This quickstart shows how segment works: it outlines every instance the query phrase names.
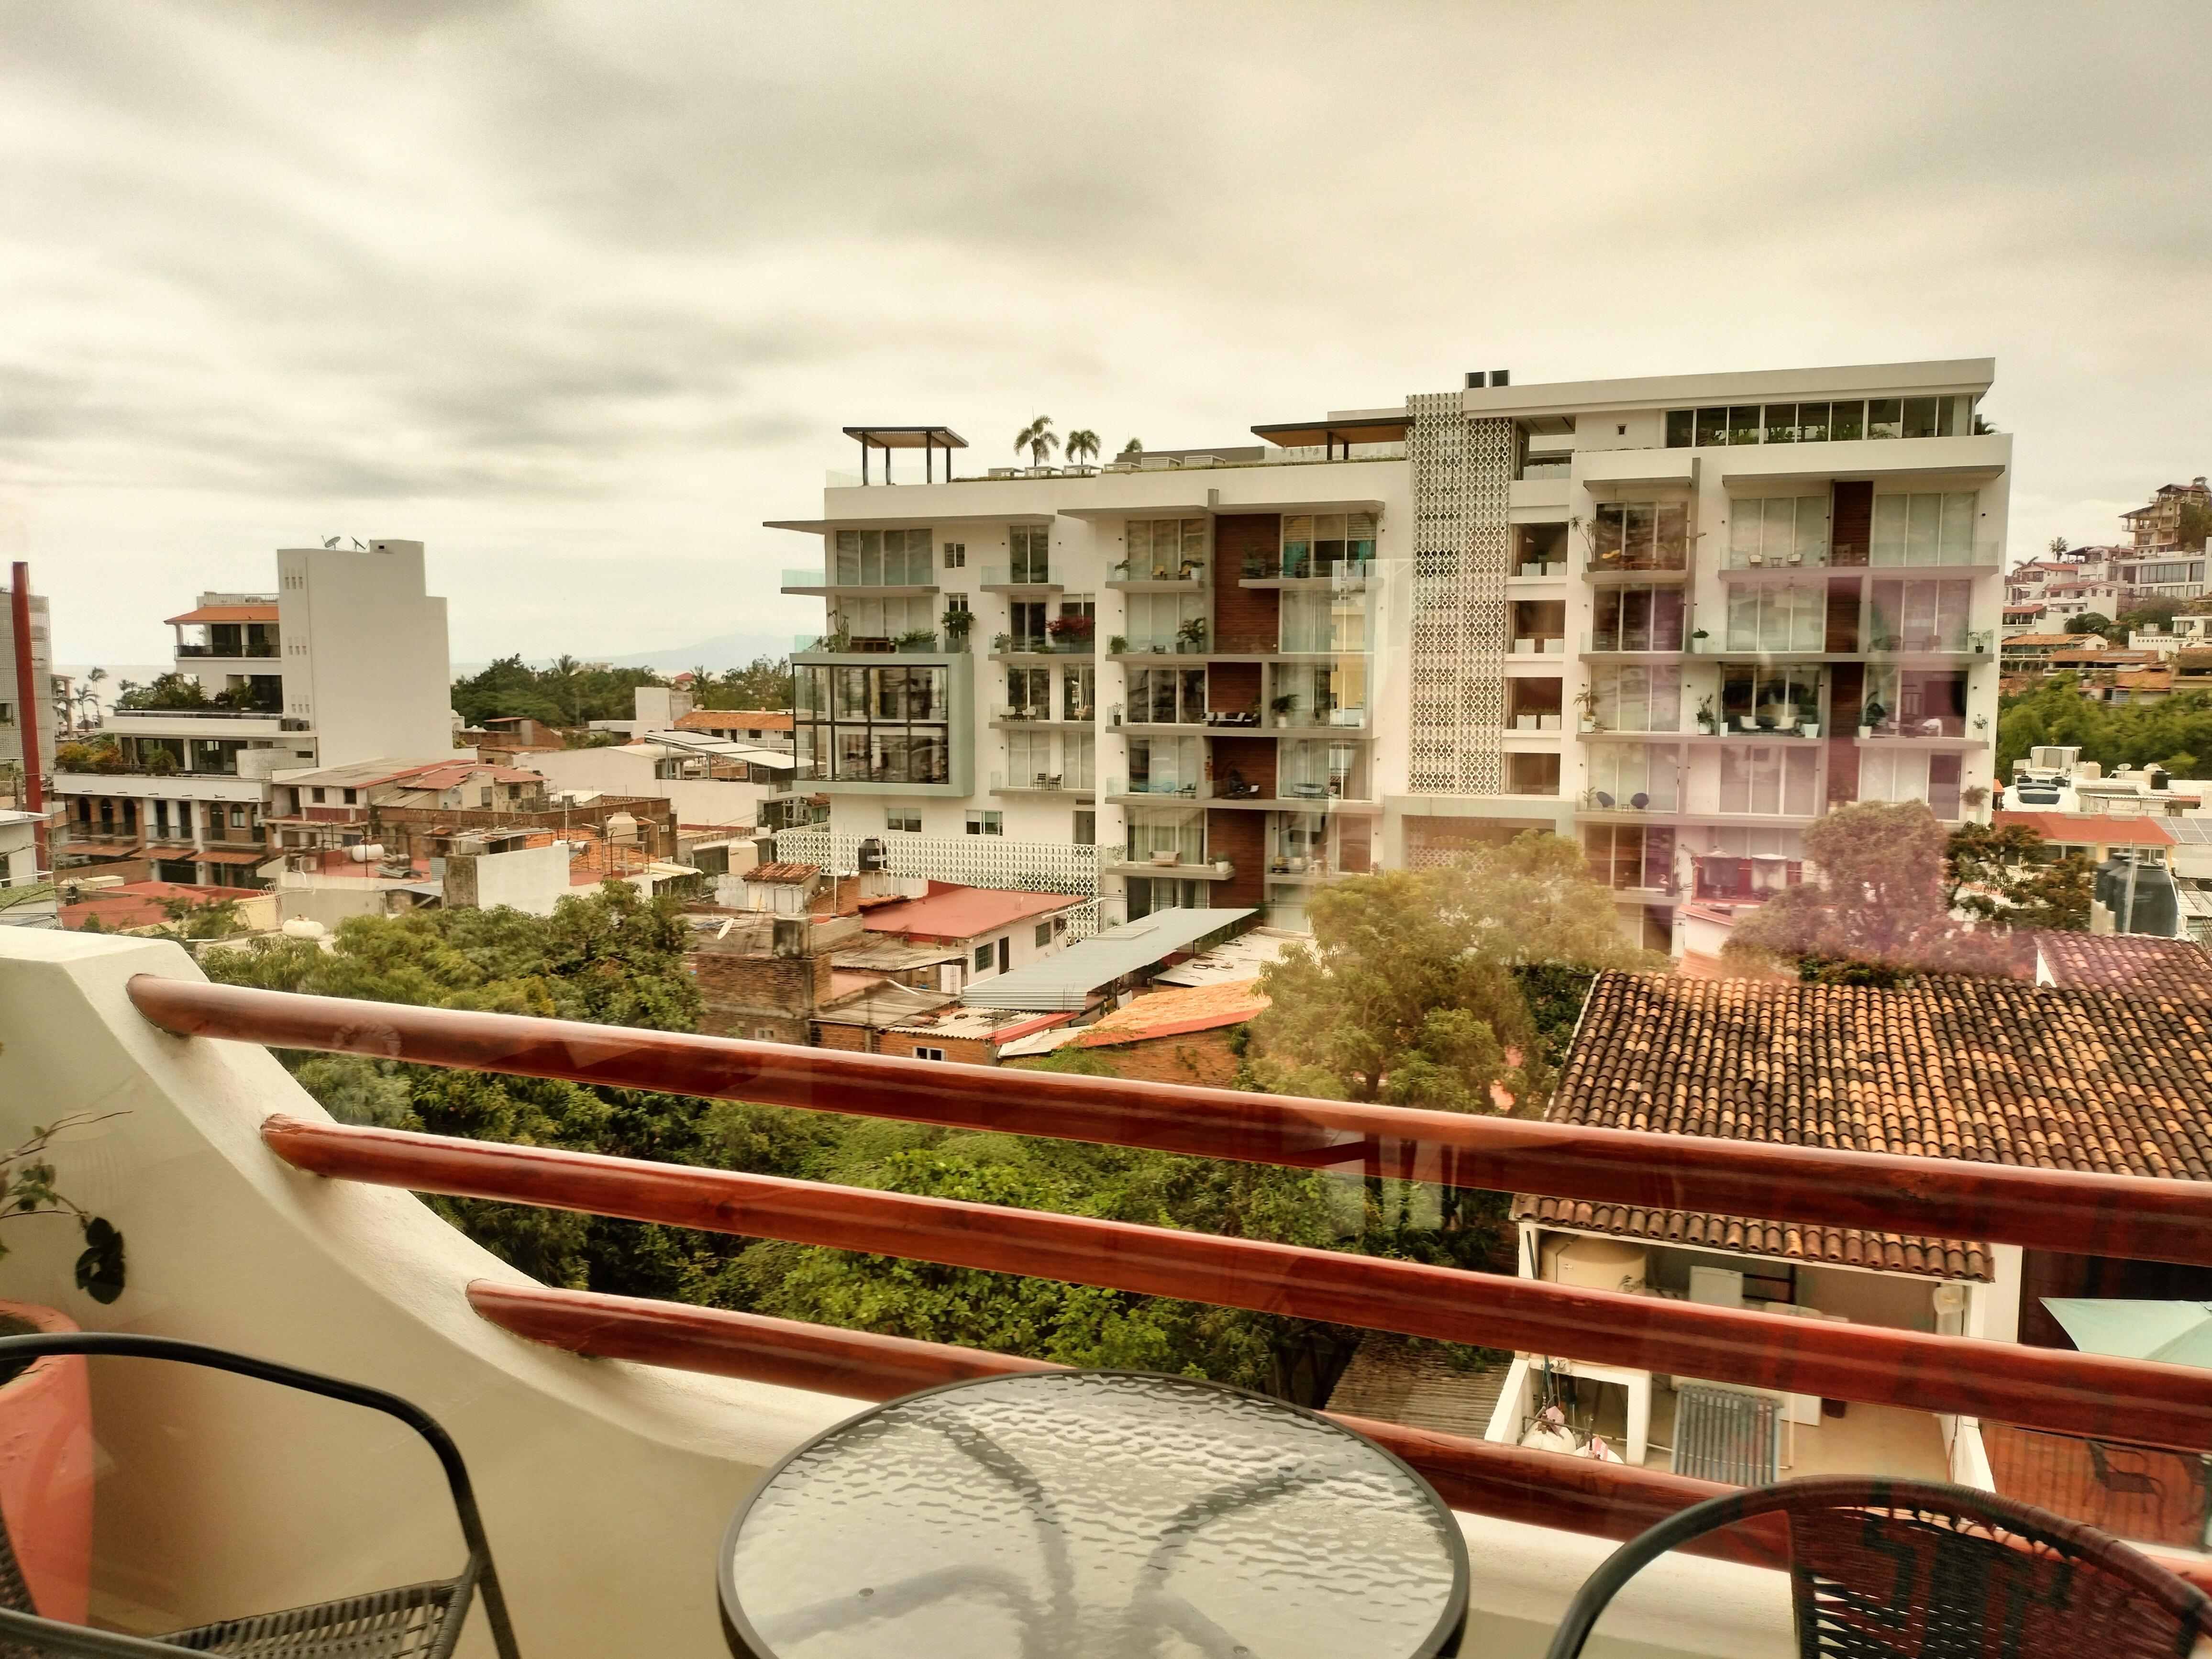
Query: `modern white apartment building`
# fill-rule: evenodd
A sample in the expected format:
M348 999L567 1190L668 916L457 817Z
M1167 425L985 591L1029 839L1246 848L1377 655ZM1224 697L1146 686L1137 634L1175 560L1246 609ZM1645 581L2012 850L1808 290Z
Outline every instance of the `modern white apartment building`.
M216 885L258 886L271 779L285 772L376 759L433 760L453 752L446 600L425 592L423 544L416 541L374 540L365 549L280 549L276 592L203 592L194 608L167 620L176 629L175 670L225 707L112 713L105 727L119 750L114 770L55 773L56 810L68 837L56 847L59 864L143 863L159 878Z
M1516 386L1500 372L1392 407L1255 425L1256 446L1153 453L1106 467L1027 468L898 485L832 476L819 518L778 524L823 539L823 568L786 573L786 590L823 598L827 629L794 654L800 794L830 802L828 826L794 830L787 855L848 857L861 839L881 839L896 872L1100 894L1109 921L1170 905L1255 907L1296 927L1313 886L1341 872L1421 863L1532 827L1577 836L1619 896L1625 929L1663 946L1685 902L1751 902L1794 878L1802 829L1837 802L1922 799L1946 820L1970 812L1990 779L2010 439L1976 429L1995 365L1973 360ZM964 447L945 428L848 428L868 455Z

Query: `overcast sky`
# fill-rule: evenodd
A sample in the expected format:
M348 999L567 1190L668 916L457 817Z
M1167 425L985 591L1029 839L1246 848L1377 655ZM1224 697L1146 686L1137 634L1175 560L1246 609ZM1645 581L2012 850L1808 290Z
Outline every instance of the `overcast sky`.
M1146 4L505 3L501 0L225 1L0 0L0 553L33 558L63 662L157 660L168 615L202 587L268 587L274 550L338 533L424 539L459 658L645 651L726 633L796 632L819 610L775 590L819 544L758 522L817 511L823 471L854 464L844 423L945 422L994 463L1032 414L1165 447L1245 441L1250 425L1453 387L1466 368L1510 366L1517 381L1993 355L2000 370L1986 412L2017 436L2014 550L2100 539L2156 484L2212 471L2212 104L2202 82L2212 7L2132 5Z

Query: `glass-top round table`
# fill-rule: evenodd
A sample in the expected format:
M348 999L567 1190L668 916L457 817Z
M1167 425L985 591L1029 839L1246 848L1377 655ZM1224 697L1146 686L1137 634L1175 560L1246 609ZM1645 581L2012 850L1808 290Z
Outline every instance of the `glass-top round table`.
M750 1659L1425 1659L1455 1652L1468 1595L1467 1550L1453 1516L1425 1482L1398 1458L1322 1416L1273 1399L1201 1381L1138 1373L1066 1370L1018 1374L948 1385L875 1407L820 1435L769 1473L733 1517L718 1563L723 1619L734 1652Z

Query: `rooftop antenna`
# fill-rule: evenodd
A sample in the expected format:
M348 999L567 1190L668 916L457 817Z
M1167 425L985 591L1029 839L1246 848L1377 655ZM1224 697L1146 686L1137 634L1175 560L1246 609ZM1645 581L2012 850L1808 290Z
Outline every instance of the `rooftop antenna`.
M335 549L342 538L335 535L324 540L322 545L326 549Z

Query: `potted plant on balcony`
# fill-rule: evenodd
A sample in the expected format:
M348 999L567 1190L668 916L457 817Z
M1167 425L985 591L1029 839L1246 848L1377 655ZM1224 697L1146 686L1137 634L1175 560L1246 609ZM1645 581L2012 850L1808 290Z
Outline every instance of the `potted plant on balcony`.
M940 625L952 649L963 650L967 635L972 624L974 613L964 607L948 607L940 616Z
M1714 736L1717 729L1712 696L1709 695L1700 702L1696 716L1697 726L1701 735Z
M47 1356L0 1374L0 1440L9 1453L0 1462L0 1494L23 1571L40 1613L79 1624L87 1617L91 1559L93 1443L85 1360L78 1356ZM115 1300L125 1285L124 1240L111 1223L90 1214L55 1189L55 1170L45 1156L55 1135L100 1120L91 1114L64 1116L0 1157L0 1215L14 1220L37 1214L65 1214L76 1220L86 1246L74 1266L76 1286L103 1305ZM31 1303L0 1302L0 1335L74 1331L77 1323L59 1310Z
M1012 647L1012 636L1009 633L1002 631L994 634L991 640L991 650L996 653L1005 653Z
M1269 707L1276 718L1276 724L1279 728L1287 727L1290 724L1289 716L1297 705L1299 699L1296 694L1285 694L1271 698Z
M1206 648L1207 625L1205 617L1191 617L1179 625L1175 636L1177 652L1189 653L1202 653Z
M1047 623L1047 632L1056 647L1073 651L1086 648L1095 632L1095 618L1086 614L1055 617Z
M1109 636L1109 654L1123 654L1128 651L1128 641L1126 636L1121 635Z
M1600 705L1599 696L1594 687L1586 686L1574 700L1580 713L1578 729L1583 733L1594 733L1602 729L1597 716Z
M895 636L894 643L899 651L910 653L933 652L937 646L937 634L933 630L923 628L903 632Z
M1691 648L1693 653L1703 653L1707 647L1704 643L1710 636L1707 630L1702 629L1693 629L1690 635Z
M1887 715L1887 710L1878 700L1869 699L1864 705L1862 712L1859 735L1862 738L1870 738Z
M1799 699L1796 708L1798 730L1808 738L1817 739L1820 735L1821 728L1817 702L1809 697Z

